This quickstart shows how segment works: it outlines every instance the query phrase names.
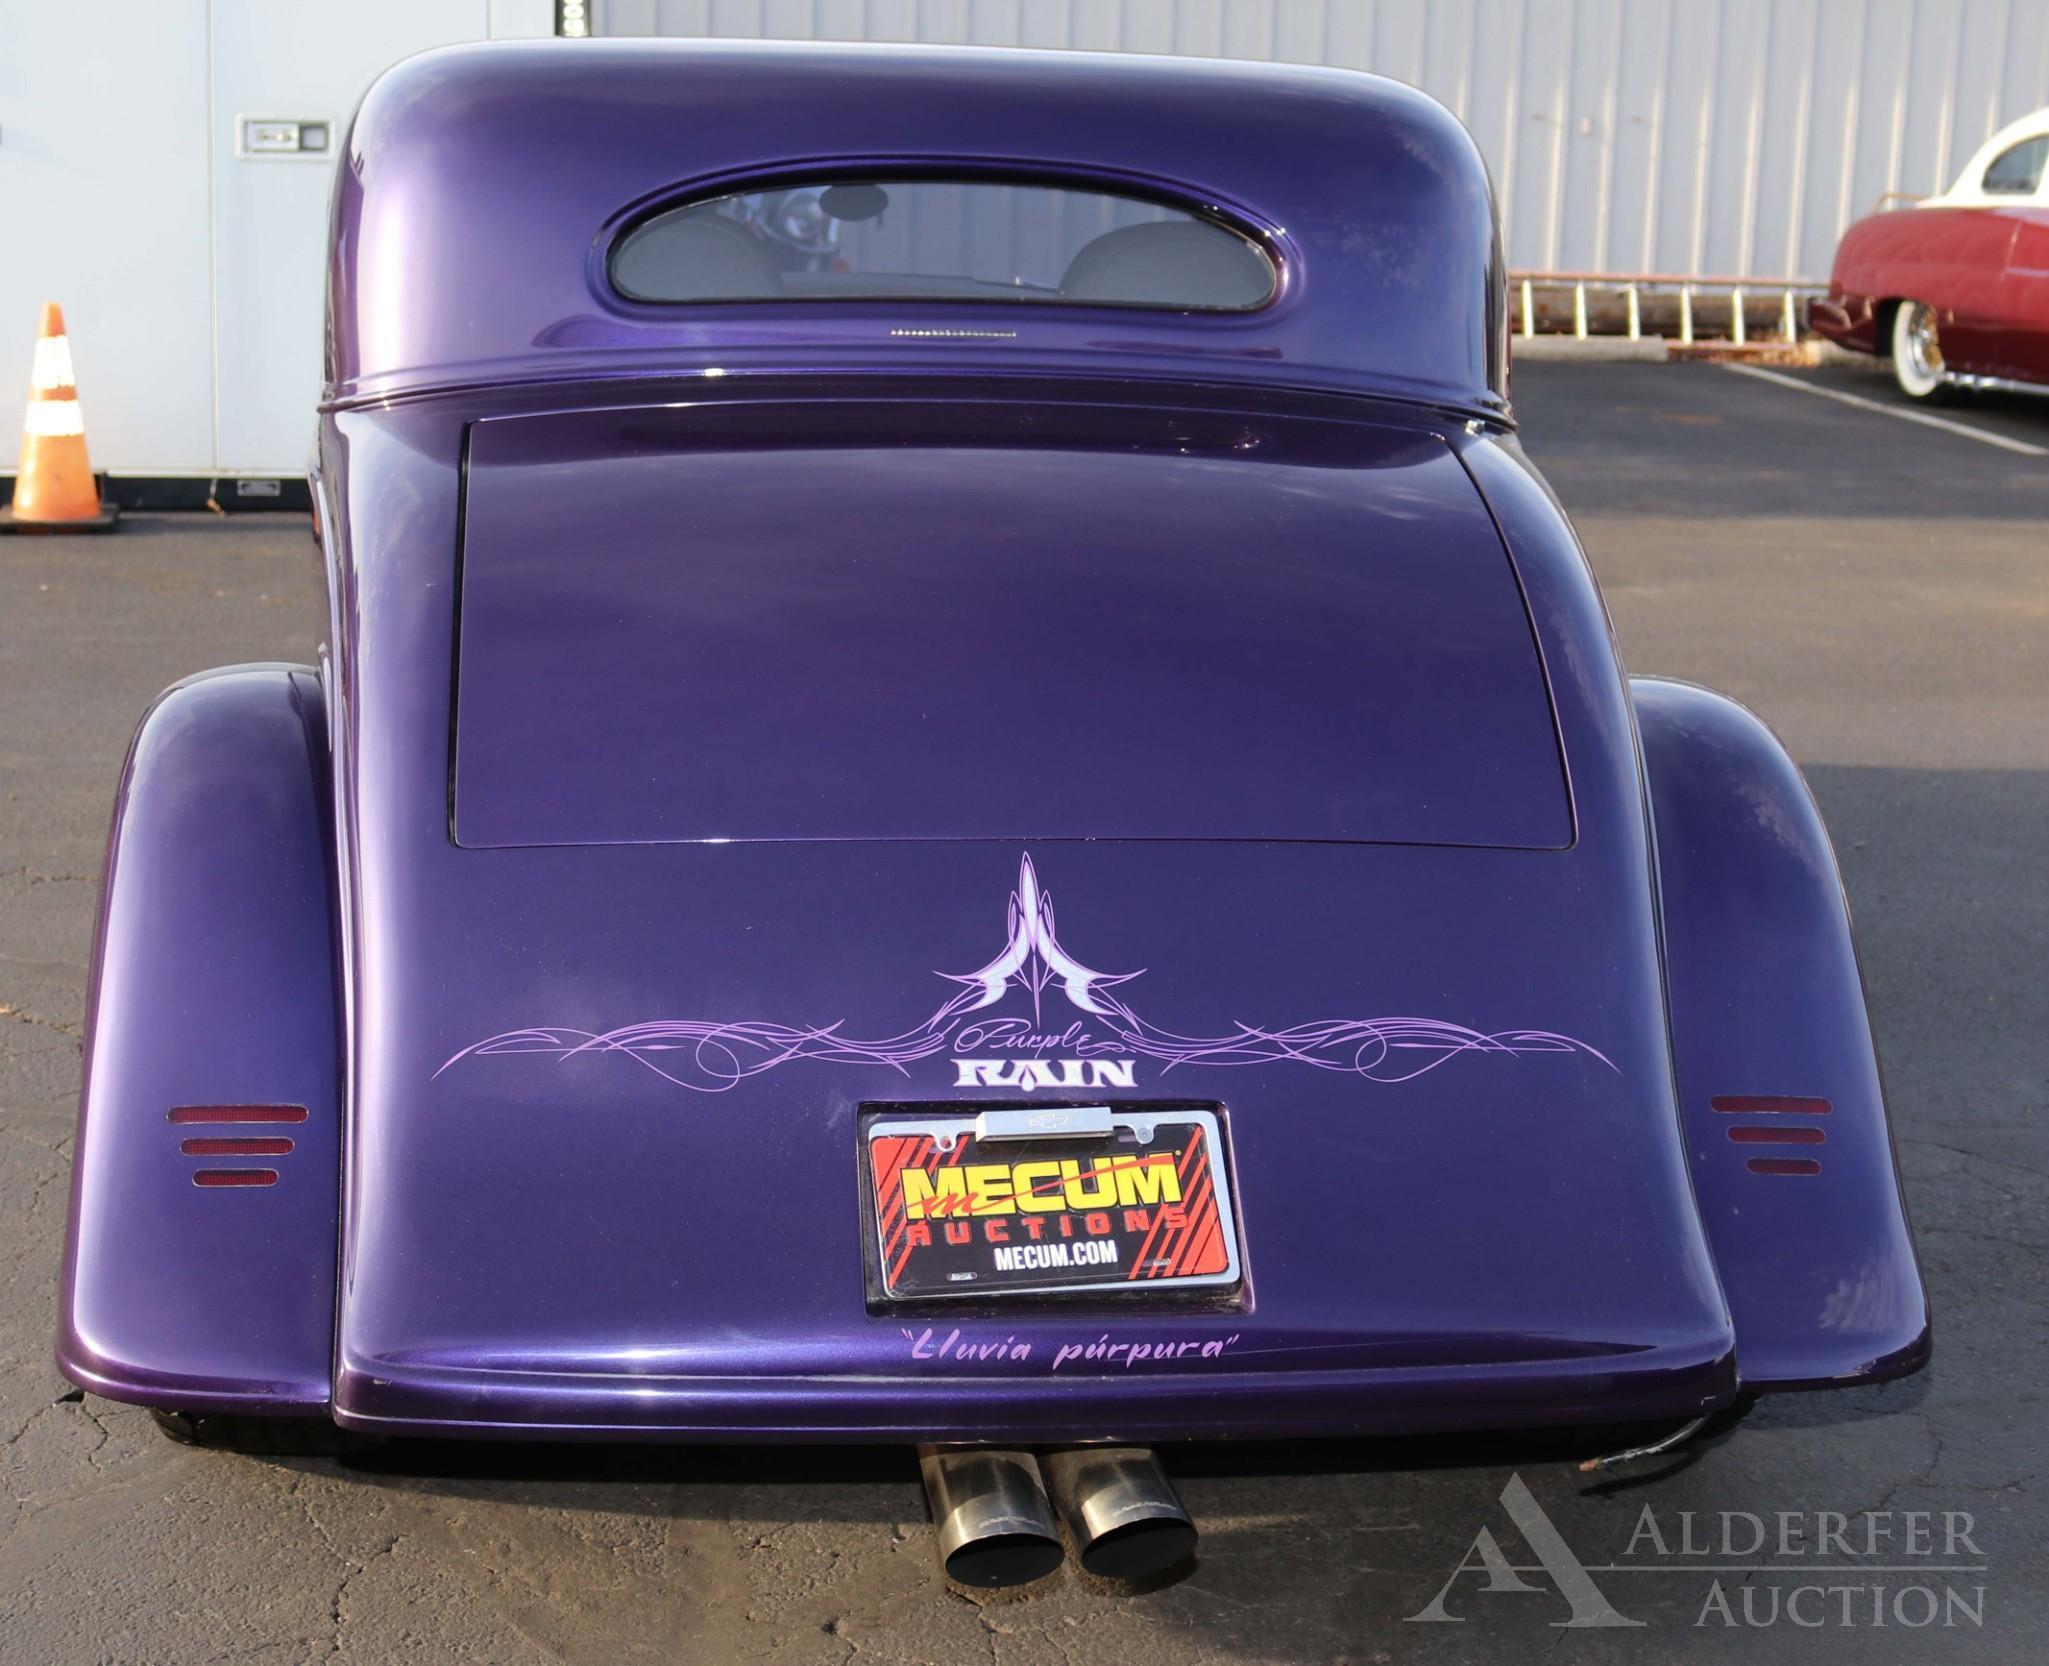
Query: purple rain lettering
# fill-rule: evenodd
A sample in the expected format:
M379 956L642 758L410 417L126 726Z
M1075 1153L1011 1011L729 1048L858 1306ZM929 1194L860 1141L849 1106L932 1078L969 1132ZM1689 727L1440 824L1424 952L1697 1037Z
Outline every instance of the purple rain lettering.
M473 1059L540 1054L560 1060L621 1053L677 1086L697 1092L718 1092L797 1060L890 1068L901 1074L930 1057L985 1051L1037 1054L1056 1050L1093 1063L1087 1071L1069 1071L1056 1061L952 1059L959 1082L1020 1088L1134 1085L1137 1060L1153 1060L1163 1072L1186 1067L1247 1067L1287 1063L1354 1075L1385 1086L1414 1080L1458 1058L1473 1055L1577 1055L1614 1069L1606 1055L1584 1041L1541 1028L1483 1031L1444 1020L1413 1017L1320 1020L1277 1029L1240 1024L1221 1036L1189 1036L1153 1025L1116 992L1144 974L1093 971L1065 950L1057 937L1052 905L1027 854L1007 904L1007 940L1001 952L975 973L935 975L959 987L917 1026L881 1040L864 1040L842 1034L842 1021L806 1028L767 1022L655 1021L603 1032L547 1025L508 1030L463 1047L436 1074ZM1033 1017L975 1018L1004 1000L1014 987L1029 992ZM1083 1015L1063 1028L1049 1028L1041 1010L1051 991Z

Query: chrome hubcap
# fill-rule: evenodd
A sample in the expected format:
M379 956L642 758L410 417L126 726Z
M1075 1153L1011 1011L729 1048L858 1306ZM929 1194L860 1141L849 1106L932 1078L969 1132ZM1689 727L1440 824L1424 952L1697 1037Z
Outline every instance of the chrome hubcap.
M1945 370L1933 308L1923 305L1916 307L1909 324L1908 347L1911 366L1918 377L1929 380L1940 378Z

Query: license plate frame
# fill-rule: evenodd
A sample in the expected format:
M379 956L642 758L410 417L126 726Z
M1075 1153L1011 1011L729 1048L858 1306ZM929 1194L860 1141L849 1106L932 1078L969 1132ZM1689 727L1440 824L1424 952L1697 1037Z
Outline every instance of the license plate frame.
M1205 1102L1070 1105L865 1105L857 1122L865 1272L870 1306L878 1311L925 1305L1070 1303L1078 1299L1139 1301L1149 1306L1229 1302L1243 1284L1235 1188L1223 1107ZM1023 1210L1010 1178L1021 1168L1030 1197L1055 1199Z

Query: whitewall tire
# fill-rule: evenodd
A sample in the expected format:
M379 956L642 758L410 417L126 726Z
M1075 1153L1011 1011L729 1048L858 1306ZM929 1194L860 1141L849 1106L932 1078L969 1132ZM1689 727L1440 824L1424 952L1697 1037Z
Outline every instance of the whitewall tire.
M1892 317L1891 356L1896 382L1903 393L1918 402L1946 403L1956 395L1954 386L1947 378L1934 309L1922 302L1904 299L1895 306Z

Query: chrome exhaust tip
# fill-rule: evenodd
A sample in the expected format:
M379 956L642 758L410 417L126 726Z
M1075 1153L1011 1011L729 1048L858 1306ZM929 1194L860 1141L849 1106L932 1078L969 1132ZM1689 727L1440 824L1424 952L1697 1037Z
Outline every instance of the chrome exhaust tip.
M1154 1454L1144 1447L1066 1447L1041 1454L1042 1470L1053 1501L1074 1540L1081 1565L1089 1574L1125 1581L1144 1580L1171 1569L1194 1554L1198 1532Z
M1056 1571L1065 1555L1036 1460L1030 1452L987 1448L920 1446L920 1466L946 1576L965 1586L990 1589L1026 1584Z

